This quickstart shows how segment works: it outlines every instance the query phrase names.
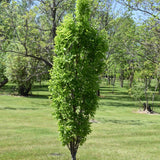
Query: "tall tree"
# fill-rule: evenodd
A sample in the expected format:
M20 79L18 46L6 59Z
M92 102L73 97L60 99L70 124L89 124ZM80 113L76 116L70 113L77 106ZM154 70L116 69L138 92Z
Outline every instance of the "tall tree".
M119 78L121 82L121 87L123 87L123 82L125 78L129 79L130 83L130 88L133 82L134 73L136 65L137 60L136 54L138 46L137 47L136 40L136 26L133 20L130 16L131 15L124 15L123 17L119 17L111 21L108 26L109 42L109 52L108 50L109 57L107 61L107 73L108 75L112 73L116 74ZM111 76L115 76L116 75L109 75Z
M115 0L122 4L130 8L131 9L136 10L134 11L139 11L148 15L149 16L150 16L158 20L160 20L159 14L160 10L160 5L159 0L131 0L133 1L129 0Z
M99 87L99 75L102 71L104 63L105 53L107 50L107 41L105 35L97 31L93 26L90 21L91 9L90 0L77 0L76 7L75 16L71 15L67 15L64 19L63 23L58 27L57 31L57 35L55 39L55 52L57 56L54 59L53 68L51 72L50 89L52 96L53 106L58 123L61 140L63 145L67 145L71 153L72 160L76 160L76 154L80 144L81 146L85 141L87 136L91 131L90 118L94 116L97 106L98 108L97 97L97 91Z
M0 23L0 37L2 34L3 40L1 37L0 51L4 53L8 54L12 53L13 56L28 57L37 61L39 61L37 68L37 70L36 74L32 74L32 76L40 76L48 74L48 70L52 68L52 59L54 54L55 56L54 49L54 39L56 35L56 29L63 17L66 13L72 11L74 4L74 0L68 0L70 1L62 0L49 0L45 1L41 0L35 0L31 1L25 0L20 1L13 1L9 5L5 0L0 6ZM6 81L0 81L0 84L5 84Z

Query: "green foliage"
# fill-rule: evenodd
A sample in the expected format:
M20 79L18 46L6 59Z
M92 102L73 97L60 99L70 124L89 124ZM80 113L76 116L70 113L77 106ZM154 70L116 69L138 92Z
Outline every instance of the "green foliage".
M145 96L145 87L143 82L139 81L137 84L135 81L132 87L132 88L129 89L128 92L130 96L140 103L141 107L142 105L142 101L144 100Z
M11 82L15 83L19 94L23 96L27 96L31 89L34 81L35 81L35 77L33 75L35 72L33 65L33 63L37 63L32 61L31 60L30 58L26 59L25 57L19 56L15 56L17 55L11 56L13 55L9 54L8 55L6 63L6 72L5 74L6 76Z
M107 49L107 40L105 35L97 31L91 24L89 20L90 14L90 1L82 0L77 0L76 9L76 16L74 19L72 15L67 15L64 19L63 23L58 27L57 31L57 35L55 39L55 52L57 56L54 59L54 63L53 68L50 73L51 75L50 86L49 88L52 95L52 99L53 103L52 105L55 110L56 117L58 121L59 128L61 140L64 145L69 145L69 143L76 141L77 145L82 144L86 139L86 137L91 131L89 119L93 117L98 106L97 98L97 91L99 87L99 75L103 70L105 56L105 52Z
M117 18L110 21L108 29L109 39L109 45L108 58L106 64L106 72L107 76L114 76L118 77L121 80L122 84L124 79L129 79L130 81L130 86L132 85L133 77L134 77L134 73L137 67L137 55L136 55L138 48L136 44L136 25L130 14L126 14L126 15Z
M4 74L5 70L5 61L4 54L0 53L0 82L2 82L4 80L5 76Z

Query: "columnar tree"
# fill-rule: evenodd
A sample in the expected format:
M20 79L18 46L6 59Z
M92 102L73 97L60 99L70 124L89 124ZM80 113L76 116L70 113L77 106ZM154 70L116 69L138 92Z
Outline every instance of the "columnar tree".
M104 63L105 53L107 50L107 41L106 36L95 29L92 25L90 21L90 0L77 0L76 7L75 16L71 15L67 15L64 19L63 23L58 27L57 31L57 35L55 39L55 52L57 56L54 57L53 68L50 73L51 74L50 87L51 94L52 96L53 106L58 123L60 135L61 140L63 145L67 145L71 153L72 160L76 160L76 154L80 144L81 146L85 141L87 136L91 131L91 127L90 118L94 116L97 106L98 108L97 95L97 91L99 87L99 75L102 71Z

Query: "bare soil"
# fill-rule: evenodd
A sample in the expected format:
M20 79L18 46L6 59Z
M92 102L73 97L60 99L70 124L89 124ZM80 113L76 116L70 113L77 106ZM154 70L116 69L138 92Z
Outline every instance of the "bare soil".
M160 113L154 112L155 111L150 112L146 110L145 111L141 110L137 110L139 111L135 111L135 113L146 114L155 115L159 115Z

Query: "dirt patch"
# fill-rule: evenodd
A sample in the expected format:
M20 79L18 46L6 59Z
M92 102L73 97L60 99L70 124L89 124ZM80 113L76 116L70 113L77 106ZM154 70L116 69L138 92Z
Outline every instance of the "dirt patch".
M92 120L91 118L90 123L99 123L97 120L93 119Z
M134 113L146 114L153 115L159 115L160 113L155 112L153 111L151 112L147 111L139 110L138 111L134 111Z
M62 156L62 154L58 153L51 153L48 155L53 156Z

